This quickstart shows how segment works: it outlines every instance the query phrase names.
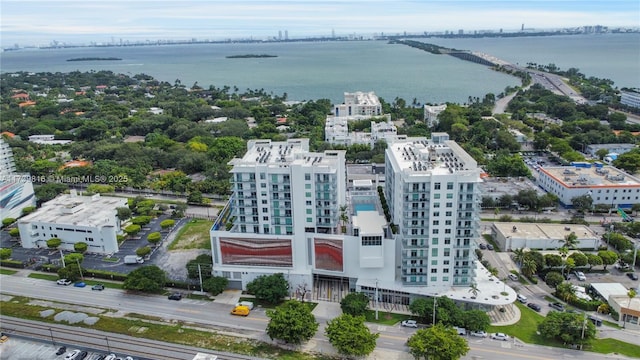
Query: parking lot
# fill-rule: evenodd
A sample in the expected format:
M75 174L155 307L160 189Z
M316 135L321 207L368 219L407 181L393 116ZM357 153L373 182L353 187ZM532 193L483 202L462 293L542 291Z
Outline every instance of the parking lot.
M63 344L58 344L39 342L9 335L9 339L4 343L0 345L0 359L5 360L63 360L67 354L74 350L79 348L67 346L67 350L58 356L56 353ZM87 356L83 360L95 360L100 359L108 354L101 352L95 352L90 349L80 349L88 352ZM127 355L116 354L123 358Z

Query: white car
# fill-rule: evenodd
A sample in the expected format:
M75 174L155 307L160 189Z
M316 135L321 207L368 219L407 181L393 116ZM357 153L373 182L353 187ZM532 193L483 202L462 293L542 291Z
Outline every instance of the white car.
M509 336L503 333L495 333L491 334L491 339L497 340L506 341L509 339Z
M76 349L66 354L64 359L67 360L71 360L75 358L81 351L81 350Z
M525 304L527 303L527 297L523 295L519 294L517 294L517 300L522 303Z
M485 338L489 335L484 331L471 331L470 334L472 336Z
M60 285L64 285L66 286L72 284L72 281L65 279L59 279L58 281L57 279L57 284Z
M520 280L519 279L519 278L516 274L510 273L508 276L511 280L516 281Z
M467 330L465 328L457 327L453 327L455 331L456 331L458 335L462 335L463 336L467 334Z
M250 301L241 301L236 304L236 306L245 306L249 308L249 310L253 310L254 306L254 303Z
M401 322L401 326L403 327L407 327L416 328L418 327L417 322L414 320L405 320Z
M575 275L578 279L578 280L582 281L586 281L586 277L584 273L580 271L577 271L574 273Z

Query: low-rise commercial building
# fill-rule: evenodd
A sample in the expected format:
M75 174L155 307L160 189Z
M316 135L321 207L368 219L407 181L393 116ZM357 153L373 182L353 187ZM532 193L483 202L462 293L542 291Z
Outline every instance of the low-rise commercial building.
M597 157L597 152L601 149L607 149L607 155L612 154L620 155L629 151L635 148L636 146L635 144L623 143L619 143L617 144L592 144L587 146L585 150L586 153L595 158Z
M621 96L620 103L631 107L640 108L640 90L638 89L627 89L621 91Z
M640 203L640 179L614 167L601 164L581 163L572 163L572 166L552 167L539 167L538 172L538 183L544 190L557 196L561 204L567 207L572 207L572 199L579 196L590 195L593 201L593 205L601 204L610 205L612 209L619 208L631 208L632 204Z
M492 225L491 229L493 238L501 249L507 251L523 248L544 250L547 249L558 249L563 245L565 237L573 233L577 236L577 249L597 250L600 243L600 235L585 225L571 224L524 223L507 222L509 223L497 222Z
M98 194L90 196L79 196L73 191L69 194L63 194L43 204L40 209L22 218L17 222L23 248L47 248L46 241L54 237L63 240L60 249L73 250L75 243L83 242L88 245L88 252L95 253L110 254L118 251L117 235L121 233L120 221L117 216L117 207L127 207L127 198L103 197Z
M338 117L365 116L369 117L382 115L382 107L378 98L374 92L356 92L352 93L344 92L344 103L336 105L334 105L334 115Z

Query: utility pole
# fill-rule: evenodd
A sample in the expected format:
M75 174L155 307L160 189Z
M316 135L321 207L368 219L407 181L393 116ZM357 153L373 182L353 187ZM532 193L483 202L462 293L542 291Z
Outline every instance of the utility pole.
M640 247L640 240L638 240L638 242L634 244L634 249L633 260L632 269L635 270L636 260L637 255L638 247Z
M60 254L62 263L62 267L64 268L66 267L63 254L62 249L59 249Z
M580 346L580 350L582 350L584 339L585 328L586 326L587 317L586 313L583 313L584 316L582 330L581 341Z

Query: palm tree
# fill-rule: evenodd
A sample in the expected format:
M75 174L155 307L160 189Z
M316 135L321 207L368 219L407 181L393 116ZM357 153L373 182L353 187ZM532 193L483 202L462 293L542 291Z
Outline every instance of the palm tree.
M556 295L562 299L563 301L568 302L570 299L575 298L575 291L572 284L569 282L563 282L557 286L556 289Z
M480 291L478 288L476 283L472 283L470 286L469 292L472 293L473 297L475 298Z
M632 299L637 295L637 293L634 289L630 289L627 294L629 298L628 308L629 307L630 309L630 304Z
M521 267L526 254L524 248L518 248L513 251L513 258L519 267Z
M571 233L565 236L564 239L563 243L563 247L574 249L576 248L579 242L578 243L577 235L573 232L571 232Z
M566 258L568 254L569 250L566 246L563 246L558 249L559 253L560 254L562 258Z
M523 260L523 262L521 270L524 275L528 277L531 277L537 270L537 265L534 259L530 258L528 258Z

